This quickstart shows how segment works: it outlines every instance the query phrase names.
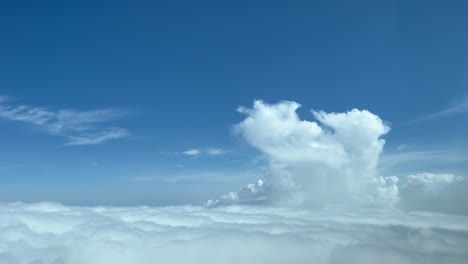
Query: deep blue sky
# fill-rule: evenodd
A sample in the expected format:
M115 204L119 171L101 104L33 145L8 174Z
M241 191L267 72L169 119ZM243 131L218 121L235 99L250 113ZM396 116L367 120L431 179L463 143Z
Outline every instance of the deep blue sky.
M199 202L262 176L262 159L229 129L244 117L235 111L239 105L250 106L254 98L273 103L283 100L294 100L304 105L299 112L302 118L310 119L309 108L340 112L354 108L367 109L389 122L392 129L387 138L386 153L404 156L404 152L422 156L413 164L392 168L392 174L427 170L465 172L468 166L463 157L468 146L468 3L464 1L293 1L141 1L1 1L0 6L0 95L9 97L5 104L11 107L26 105L50 110L71 109L78 111L113 108L126 109L128 116L110 123L128 130L129 136L92 145L66 146L63 136L52 135L26 122L0 119L0 200L52 200L70 203L149 204L169 204ZM194 158L181 152L194 148L203 149L217 148L227 152L220 155L201 154ZM429 151L443 152L447 160L421 162Z

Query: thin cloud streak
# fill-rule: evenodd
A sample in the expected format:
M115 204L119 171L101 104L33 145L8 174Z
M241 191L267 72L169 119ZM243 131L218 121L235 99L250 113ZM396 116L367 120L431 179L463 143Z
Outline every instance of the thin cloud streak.
M68 142L63 145L67 146L92 145L99 144L109 140L119 139L125 137L129 136L130 134L127 130L119 128L113 128L113 129L106 131L101 132L94 134L86 134L82 136L76 137L69 137L70 141Z
M453 149L440 149L438 150L422 150L402 151L387 153L383 153L380 159L379 165L382 170L388 170L402 164L414 164L424 163L424 164L441 162L446 163L459 163L468 161L468 156L462 154L458 151Z
M257 178L260 172L252 170L247 170L245 171L193 171L182 173L177 173L170 175L145 175L141 176L131 177L125 180L132 182L157 182L170 184L191 183L217 184L234 183L238 183L240 184L246 181Z
M452 116L468 113L468 97L465 97L463 100L447 108L442 110L422 117L406 122L405 124L409 125L410 124L415 124L428 121L440 119Z

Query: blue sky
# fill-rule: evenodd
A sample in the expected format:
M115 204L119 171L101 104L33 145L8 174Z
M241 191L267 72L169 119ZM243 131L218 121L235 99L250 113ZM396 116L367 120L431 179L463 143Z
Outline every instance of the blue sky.
M5 1L0 4L0 102L0 177L0 200L51 200L74 204L165 204L196 203L238 187L263 175L265 162L261 154L232 133L232 126L245 118L235 110L241 105L250 106L256 98L271 103L289 99L303 104L298 113L303 119L313 120L310 109L341 112L354 108L367 109L387 122L393 130L387 135L383 160L387 162L386 173L405 174L428 170L463 174L467 169L468 119L468 4L464 1L356 1L300 1L293 3L270 1L253 1L170 2L147 1L110 3L105 1ZM40 107L51 120L45 122L36 115ZM12 115L15 108L35 117Z

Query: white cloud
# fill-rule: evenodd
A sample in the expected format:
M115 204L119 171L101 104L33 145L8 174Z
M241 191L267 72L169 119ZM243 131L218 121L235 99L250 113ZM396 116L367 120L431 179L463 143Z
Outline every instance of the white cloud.
M235 132L243 136L247 142L268 156L270 160L269 177L265 179L266 183L269 202L276 204L283 204L303 206L321 206L328 203L335 204L349 204L383 202L394 203L396 198L391 191L384 192L381 188L388 188L389 183L379 176L377 170L378 159L385 142L381 137L390 130L379 117L365 110L354 109L345 113L328 113L321 111L312 111L313 115L318 122L302 120L297 116L296 111L300 106L298 103L286 101L272 105L256 100L252 109L240 107L239 112L246 114L247 118L234 127ZM393 194L388 197L381 197L385 194ZM394 182L392 188L397 188ZM380 182L384 186L377 186Z
M459 182L465 179L461 176L455 176L454 174L446 173L430 173L424 172L426 173L421 173L410 175L407 177L408 181L409 184L414 185L422 185L443 184L450 184L455 182Z
M121 109L103 109L87 111L80 111L69 109L61 109L54 111L39 107L35 107L26 105L17 105L7 104L10 100L7 96L0 98L0 118L7 120L27 123L35 126L47 134L62 136L70 139L65 145L69 146L74 145L84 145L99 144L109 140L121 138L129 135L128 131L120 127L110 128L102 127L102 124L129 116L129 112Z
M468 214L468 205L462 202L468 199L466 189L467 191L468 186L463 177L450 173L431 173L425 172L410 175L405 177L401 177L400 192L400 198L401 202L397 206L406 210L417 210L432 211L456 214Z
M400 144L402 145L398 145L396 148L397 151L403 150L407 148L408 146L405 144Z
M215 156L221 155L226 153L227 151L223 149L219 148L207 148L204 150L206 154L210 155Z
M265 180L259 179L256 183L250 184L242 188L237 192L230 192L221 196L219 199L212 200L208 200L205 204L206 207L215 207L221 205L230 205L239 203L246 204L259 204L266 203L268 199L268 194L270 187L268 182L265 182Z
M201 152L201 150L199 149L191 149L187 150L183 152L182 153L186 155L193 156L198 156Z
M0 210L0 263L17 264L29 263L56 264L98 264L105 263L122 264L145 263L223 263L227 264L248 263L267 264L282 263L308 263L312 260L318 264L357 263L410 263L415 264L464 263L468 257L468 217L428 213L407 213L397 210L366 209L346 210L334 207L321 210L304 210L249 206L218 207L210 209L192 206L162 207L71 207L50 203L29 204L15 203L2 203Z
M221 148L216 148L209 147L205 148L193 148L182 152L182 154L184 154L190 156L198 156L203 154L211 156L218 156L226 153L227 151Z
M247 115L246 119L234 127L234 131L254 147L260 150L269 163L267 176L256 183L249 184L235 192L230 192L206 203L208 207L237 204L246 204L292 206L307 208L334 205L357 207L383 207L391 206L408 210L425 210L454 213L468 213L468 207L460 204L459 201L466 199L466 186L462 186L463 177L454 174L420 173L407 176L381 176L382 172L386 173L394 171L395 167L406 165L436 164L438 162L464 162L467 156L453 150L421 151L404 151L404 147L400 147L398 152L381 154L385 143L381 137L390 130L379 117L365 110L353 110L343 113L312 112L317 121L301 120L295 112L300 105L294 102L283 102L271 105L256 100L252 109L240 107L239 111Z
M69 142L64 145L66 146L89 145L93 145L102 143L109 140L118 139L125 137L129 135L129 133L127 130L120 128L113 128L111 129L106 131L102 131L95 133L84 133L79 136L69 136Z

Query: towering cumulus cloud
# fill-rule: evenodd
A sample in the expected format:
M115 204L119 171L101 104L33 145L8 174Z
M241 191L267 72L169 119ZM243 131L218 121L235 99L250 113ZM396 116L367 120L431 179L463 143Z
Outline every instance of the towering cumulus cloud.
M381 137L390 130L379 117L366 110L354 109L344 113L327 113L323 111L311 111L316 121L301 120L295 111L301 106L295 102L286 101L271 105L256 100L252 108L240 107L238 111L248 116L245 120L235 126L235 131L244 137L247 142L268 156L270 163L270 173L265 182L248 186L237 193L231 193L216 201L210 201L209 205L235 202L254 201L259 193L262 201L267 200L272 203L284 205L315 206L327 204L346 204L350 205L384 203L390 204L398 200L398 189L396 185L398 178L394 177L383 178L378 175L377 170L378 159L385 143Z

